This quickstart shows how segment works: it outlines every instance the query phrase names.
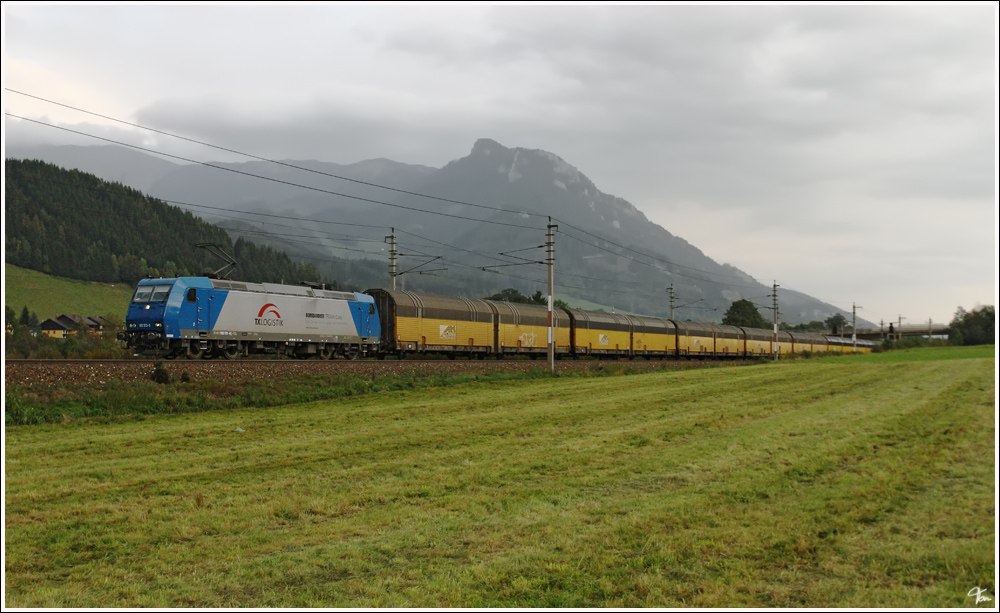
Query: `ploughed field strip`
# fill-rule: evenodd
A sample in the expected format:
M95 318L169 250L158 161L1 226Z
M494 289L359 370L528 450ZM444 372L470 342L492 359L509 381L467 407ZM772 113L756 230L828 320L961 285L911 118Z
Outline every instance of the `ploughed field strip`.
M233 607L642 606L916 607L973 606L965 594L976 585L995 598L994 359L897 363L789 363L757 368L723 368L619 377L548 379L376 394L279 408L164 416L132 423L48 425L7 429L6 446L6 605L26 607L199 606Z
M541 362L528 360L486 361L417 360L314 361L286 360L207 361L191 360L163 361L162 365L175 378L186 372L192 380L240 381L250 379L275 379L300 375L349 374L371 377L416 374L430 372L444 374L521 372L548 367ZM38 385L61 385L100 384L111 381L139 382L149 381L157 362L149 360L76 360L72 361L38 360L34 361L6 361L5 366L5 384L28 388ZM556 367L558 372L571 372L627 366L630 371L654 370L664 368L696 368L704 364L697 362L666 362L654 361L606 362L590 361L560 361Z

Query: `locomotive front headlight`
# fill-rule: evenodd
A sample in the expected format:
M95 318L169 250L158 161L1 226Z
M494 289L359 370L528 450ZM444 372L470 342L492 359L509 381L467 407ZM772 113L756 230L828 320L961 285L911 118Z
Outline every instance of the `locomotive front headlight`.
M162 327L163 324L159 322L156 322L155 325L155 327L159 328Z

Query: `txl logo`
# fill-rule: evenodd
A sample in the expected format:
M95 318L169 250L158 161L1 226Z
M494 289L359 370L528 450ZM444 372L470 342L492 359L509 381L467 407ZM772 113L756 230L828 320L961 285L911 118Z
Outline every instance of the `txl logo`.
M276 311L277 308L275 304L271 303L268 303L261 307L257 317L263 317L264 313L268 311L270 306L270 311L279 319L281 318L280 314Z
M255 324L259 326L283 326L283 322L275 304L271 303L268 303L261 307L257 317L255 319ZM273 314L275 318L264 318L265 313Z

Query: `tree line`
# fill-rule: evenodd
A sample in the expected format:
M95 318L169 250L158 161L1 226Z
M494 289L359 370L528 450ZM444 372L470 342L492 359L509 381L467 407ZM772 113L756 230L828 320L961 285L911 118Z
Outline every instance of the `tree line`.
M188 212L118 183L107 182L87 173L63 169L42 161L6 159L5 164L5 261L17 266L67 278L108 283L122 282L132 284L145 277L199 276L222 266L209 253L194 246L199 243L216 243L240 262L236 273L243 281L299 284L303 281L333 282L322 278L314 265L294 263L283 252L239 238L234 244L225 230L201 220Z
M995 344L995 307L990 305L975 308L971 311L966 311L963 307L959 307L950 325L949 343L953 345L972 345ZM766 321L751 301L745 299L732 302L722 321L723 325L769 329L774 326ZM852 328L845 317L839 313L831 316L822 322L818 321L793 326L783 325L779 326L780 330L824 333L828 331L835 334Z

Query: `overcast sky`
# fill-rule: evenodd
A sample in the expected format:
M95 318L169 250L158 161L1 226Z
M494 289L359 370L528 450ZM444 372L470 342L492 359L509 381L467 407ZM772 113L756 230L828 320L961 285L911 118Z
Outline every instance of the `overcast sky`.
M997 304L997 4L990 2L965 5L869 6L379 6L100 6L4 5L4 87L262 156L348 163L376 157L439 167L468 153L477 137L555 153L587 175L601 190L626 199L667 230L688 240L715 260L732 264L770 285L772 280L849 310L857 302L866 320L949 321L959 305ZM221 159L217 152L188 146L4 91L4 111L205 160ZM26 127L7 118L4 142L69 142L59 130Z

